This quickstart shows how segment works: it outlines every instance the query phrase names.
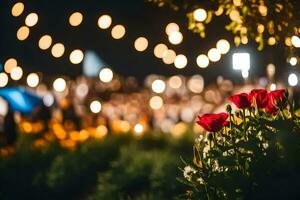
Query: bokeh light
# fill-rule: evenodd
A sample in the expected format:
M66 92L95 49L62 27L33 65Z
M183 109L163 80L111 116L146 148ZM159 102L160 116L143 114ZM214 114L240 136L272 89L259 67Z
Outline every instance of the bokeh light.
M63 56L64 52L65 52L65 48L63 44L61 43L57 43L53 45L51 51L52 55L56 58L58 58L62 56Z
M96 100L95 100L91 102L90 105L90 110L94 113L99 113L100 112L102 107L100 102Z
M215 62L219 61L221 59L221 55L219 51L217 50L219 49L213 48L209 50L208 53L208 57L210 61Z
M197 9L193 12L194 19L197 21L200 21L201 22L205 21L207 17L207 13L206 10L205 10L201 8Z
M21 67L17 67L13 68L10 74L11 78L11 79L16 81L21 79L23 75L23 71Z
M216 45L216 47L221 54L225 54L229 52L230 48L230 44L227 40L223 39L222 39L218 41Z
M202 76L200 75L195 75L191 77L187 84L190 91L194 93L201 93L203 91L204 87L204 80Z
M0 72L0 87L5 87L8 83L8 77L6 73L2 72Z
M293 37L292 35L291 41L293 46L297 48L300 48L300 38L298 36L294 35Z
M122 25L117 25L113 27L111 33L112 37L115 39L120 39L125 36L126 31L125 27Z
M70 62L74 64L78 64L81 63L84 57L84 55L82 51L78 49L74 50L73 50L70 55L69 58Z
M15 4L14 5L12 8L11 13L14 17L18 17L19 16L23 13L24 9L24 4L21 2L19 2Z
M295 57L291 57L289 61L289 63L293 66L295 66L297 63L297 58Z
M181 43L183 39L183 36L181 32L175 31L171 33L170 34L168 38L170 42L171 43L175 45L177 45Z
M150 107L155 110L157 110L161 108L162 108L163 104L163 99L159 96L155 96L151 97L151 98L149 102Z
M66 88L66 81L62 78L57 78L53 83L53 87L55 91L60 92L64 91Z
M143 133L144 129L144 126L143 125L139 123L140 124L136 124L134 127L134 131L136 134L140 134Z
M17 32L17 38L18 40L22 41L28 38L30 31L28 27L27 26L23 26L19 28Z
M113 74L112 70L108 68L105 68L101 70L99 74L99 77L101 81L106 83L110 82L113 78Z
M176 52L173 50L170 49L165 52L164 53L163 58L162 58L164 63L167 64L172 64L174 61L176 57Z
M83 15L79 12L74 12L69 18L69 22L71 26L78 26L82 23L83 19Z
M49 92L45 94L43 98L43 102L45 106L50 107L53 105L55 100L53 94L52 94Z
M165 31L167 35L169 35L173 32L179 32L179 28L178 24L171 22L173 23L169 23L166 27Z
M99 28L104 29L106 29L110 27L112 23L112 18L108 15L103 15L101 16L100 16L98 20L98 24Z
M134 46L136 50L142 52L140 51L145 51L147 49L148 45L148 40L144 37L140 37L136 39L134 43Z
M45 35L41 37L39 41L39 48L43 50L44 50L48 49L51 45L52 43L52 39L50 35Z
M11 72L13 68L17 67L17 60L14 58L10 58L8 59L7 59L4 65L4 71L7 73L11 73Z
M169 86L174 89L179 89L182 85L182 79L178 76L175 75L175 76L170 77L170 78L168 82Z
M187 60L186 56L181 54L180 54L176 56L174 62L175 67L179 69L183 69L182 68L186 67L188 61Z
M154 49L154 55L158 58L163 58L163 57L166 53L168 51L168 47L164 44L157 44Z
M152 86L151 87L153 92L158 93L163 93L165 91L166 87L165 82L163 80L157 79L159 80L155 80L152 82Z
M36 87L39 83L39 78L38 74L34 73L30 73L27 77L27 83L29 87Z
M270 86L270 90L272 91L276 90L277 87L275 83L272 83Z
M291 73L288 78L288 82L290 86L296 86L298 83L298 78L296 74L295 73Z
M209 64L209 59L206 55L202 54L198 56L196 61L198 66L201 68L206 68Z
M38 20L38 15L35 13L32 13L28 14L25 20L25 24L29 27L31 27L37 24Z

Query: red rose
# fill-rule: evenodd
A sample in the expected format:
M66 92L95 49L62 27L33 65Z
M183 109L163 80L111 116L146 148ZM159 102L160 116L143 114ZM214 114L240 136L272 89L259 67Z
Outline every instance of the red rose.
M252 102L251 96L246 93L242 93L240 94L234 95L228 98L229 101L233 102L236 106L237 107L241 109L247 108L251 106Z
M229 115L227 113L221 112L223 113L215 114L205 114L201 116L198 116L197 124L201 125L205 130L212 132L216 132L222 129L223 127L228 125L229 123L230 122L226 121Z
M266 107L265 108L265 112L270 114L277 115L279 110L279 109L272 104L270 104Z
M269 99L268 92L266 89L253 89L250 94L250 96L254 99L255 99L256 104L258 108L263 108L267 107L268 103L269 103Z
M278 89L280 90L275 90L270 92L269 94L269 98L270 100L269 105L271 102L274 106L279 107L277 106L281 107L285 105L287 101L287 96L284 89Z

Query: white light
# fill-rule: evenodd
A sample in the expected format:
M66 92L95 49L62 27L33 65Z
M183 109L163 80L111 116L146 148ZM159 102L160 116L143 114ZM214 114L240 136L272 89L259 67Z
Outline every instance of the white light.
M77 64L81 63L84 57L84 55L82 51L78 49L74 50L73 50L70 55L69 58L71 62L71 63L76 64Z
M14 68L13 68L10 74L12 80L20 80L21 79L23 75L23 71L21 67L16 67Z
M55 91L60 92L64 91L66 87L66 81L62 78L57 78L53 83L53 87Z
M228 53L229 49L230 51L230 44L227 40L223 39L222 39L218 41L216 45L216 46L218 50L221 54L225 54Z
M100 112L102 107L100 102L96 100L95 100L91 102L90 106L90 110L94 113L99 113Z
M36 87L39 83L39 76L35 73L30 73L27 77L27 83L29 87Z
M113 78L113 74L112 70L108 68L105 68L101 70L99 74L99 77L101 81L106 83L110 82Z
M6 101L2 98L0 96L0 116L6 116L6 115L8 111L8 106L7 101Z
M233 65L233 69L235 70L239 70L246 71L250 70L250 54L248 53L234 53L232 57Z
M299 37L294 35L293 37L292 35L291 41L293 46L297 48L300 48L300 38Z
M249 74L249 71L247 70L242 70L242 76L244 79L248 78Z
M31 27L37 24L38 20L38 15L35 13L32 13L28 14L25 20L25 24L30 27Z
M142 124L137 124L134 126L134 130L136 134L137 132L139 134L143 132L144 130L144 128Z
M207 13L206 10L205 10L201 8L197 9L193 12L194 19L197 21L203 22L207 17Z
M196 61L198 66L201 68L206 68L209 64L209 59L206 55L202 54L198 56Z
M102 15L100 18L99 16L98 23L99 28L104 29L105 29L109 28L112 22L112 18L108 15Z
M166 27L165 31L167 35L169 35L173 32L179 32L179 26L175 23L169 23Z
M296 86L298 83L298 78L296 74L292 73L291 73L288 78L288 82L290 86Z
M170 34L168 38L170 42L171 43L175 45L180 44L182 42L183 38L183 37L182 33L175 31L171 33Z
M163 93L166 87L165 84L166 83L162 80L155 80L154 82L153 80L152 87L153 92L158 93Z
M54 97L50 92L46 94L45 95L43 98L43 102L45 106L50 107L54 104Z
M156 110L160 109L163 105L163 99L159 96L154 96L150 99L149 103L151 108L155 110Z
M221 59L221 55L219 51L217 50L219 49L213 48L208 51L208 56L209 60L213 61L211 62L216 62L220 60Z
M187 59L185 55L180 54L178 55L177 55L174 61L174 64L176 68L181 69L185 67L186 67L187 63Z
M277 87L275 83L272 83L270 86L270 90L272 91L276 90Z
M8 77L6 73L2 72L0 74L0 87L5 87L8 83Z
M289 63L293 66L295 66L297 63L297 58L295 57L291 57L289 61Z

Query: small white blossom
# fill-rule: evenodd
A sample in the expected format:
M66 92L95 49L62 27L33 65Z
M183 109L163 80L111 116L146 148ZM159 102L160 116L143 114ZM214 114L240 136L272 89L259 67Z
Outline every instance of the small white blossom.
M192 175L196 173L197 171L195 169L188 165L189 166L185 166L184 169L183 174L185 178L189 181L191 181L192 177Z

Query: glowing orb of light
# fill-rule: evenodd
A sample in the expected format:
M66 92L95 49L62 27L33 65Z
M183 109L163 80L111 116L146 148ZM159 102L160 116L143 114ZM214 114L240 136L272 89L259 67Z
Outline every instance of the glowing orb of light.
M99 74L99 77L101 81L106 83L110 82L113 78L113 74L112 70L108 68L105 68L101 70Z

